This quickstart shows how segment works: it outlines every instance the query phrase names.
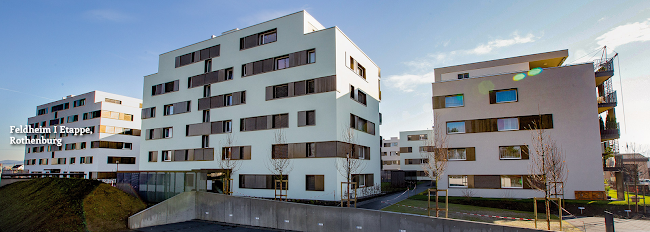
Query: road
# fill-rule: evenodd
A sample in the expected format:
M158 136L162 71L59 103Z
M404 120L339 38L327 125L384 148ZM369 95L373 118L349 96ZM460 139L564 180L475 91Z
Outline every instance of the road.
M429 183L425 183L417 185L414 189L408 191L399 192L390 194L380 197L358 203L357 208L361 208L370 209L380 210L391 205L408 198L410 196L426 191L429 187Z

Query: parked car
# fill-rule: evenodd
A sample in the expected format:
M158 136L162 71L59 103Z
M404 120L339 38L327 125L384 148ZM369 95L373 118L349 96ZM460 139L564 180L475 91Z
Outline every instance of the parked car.
M639 185L650 185L650 179L640 179L639 181Z

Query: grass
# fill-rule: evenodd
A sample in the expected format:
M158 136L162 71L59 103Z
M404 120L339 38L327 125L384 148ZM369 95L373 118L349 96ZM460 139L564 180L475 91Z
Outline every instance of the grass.
M484 207L456 204L449 203L449 218L450 218L482 222L528 228L534 228L534 221L527 221L507 219L502 219L489 217L468 215L461 213L469 213L487 215L504 216L508 217L527 218L532 219L535 215L531 212ZM414 200L410 199L406 199L396 204L383 209L383 211L388 211L413 214L427 215L427 211L423 209L412 208L401 206L399 205L405 205L424 208L427 208L427 201ZM580 231L575 227L563 221L563 231ZM551 230L559 230L559 222L552 222ZM538 214L538 220L545 220L545 214ZM538 228L544 227L545 223L544 221L538 221ZM439 205L444 208L444 202ZM442 217L444 216L444 212L440 212ZM557 217L552 216L551 218L557 219Z
M614 205L626 205L629 203L627 202L629 197L634 197L634 192L626 192L624 201L609 201L608 205L609 204ZM639 200L638 204L641 206L645 204L650 206L650 197L648 196L644 196L639 194ZM612 189L608 190L608 194L612 199L616 199L617 197L617 191ZM630 201L630 205L636 205L636 202ZM644 201L643 197L644 199L645 197L645 203Z
M126 229L126 215L144 209L144 203L135 198L96 180L77 179L40 178L27 181L17 182L0 188L0 231L88 231L91 227L93 231L110 231L122 229ZM105 226L105 224L120 224L120 226Z

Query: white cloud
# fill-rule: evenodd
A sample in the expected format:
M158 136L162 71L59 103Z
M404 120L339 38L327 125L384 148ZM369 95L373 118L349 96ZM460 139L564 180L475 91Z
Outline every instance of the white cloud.
M531 32L522 38L517 32L513 33L513 38L509 39L497 39L490 41L486 44L481 44L473 49L466 51L467 53L481 55L489 53L495 48L507 47L512 45L519 44L529 43L535 41L535 37Z
M126 14L117 11L105 9L101 10L93 10L85 12L85 16L92 19L106 21L120 22L124 22L132 19L132 17Z
M445 53L441 52L430 54L425 57L410 61L404 62L404 64L410 67L416 73L425 73L423 74L416 74L408 73L400 75L392 75L387 77L387 84L404 92L413 92L416 87L426 84L430 84L435 81L434 68L452 64L454 58L460 55L483 55L488 53L497 48L502 48L518 44L530 43L536 41L536 36L530 33L523 37L516 32L515 31L510 39L495 39L483 44L478 44L474 49L450 51Z
M613 50L617 47L623 45L634 42L644 42L650 40L650 17L645 22L639 22L631 23L619 26L616 27L596 38L596 41L599 47L606 46Z

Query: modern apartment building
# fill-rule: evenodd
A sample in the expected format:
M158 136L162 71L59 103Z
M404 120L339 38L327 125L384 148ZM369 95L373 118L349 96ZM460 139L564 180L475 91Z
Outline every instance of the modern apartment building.
M140 124L141 100L124 96L98 91L94 91L85 94L68 96L60 100L37 106L36 115L28 119L28 126L35 128L50 128L52 133L27 134L27 139L62 139L61 146L41 144L34 144L26 145L24 169L32 173L84 173L86 178L112 180L116 179L116 171L129 170L138 170L140 143ZM88 128L94 133L77 136L71 133L60 133L61 126L72 128ZM57 131L53 131L56 125Z
M595 89L602 81L602 75L614 75L604 73L599 64L587 63L561 66L568 56L568 50L556 51L447 67L435 68L435 81L432 85L434 115L440 120L435 124L445 126L450 148L460 154L449 160L445 174L438 185L449 189L449 194L457 196L469 192L482 197L505 197L526 198L543 196L542 192L531 189L527 181L531 159L534 152L531 126L534 122L545 130L563 151L569 178L563 183L564 199L604 198L603 174L600 143L603 138L598 124L597 115L602 112Z
M299 199L340 200L341 183L346 181L336 167L348 154L362 164L362 168L354 173L354 178L361 188L379 185L380 160L379 133L380 68L337 27L325 28L305 11L301 11L242 29L230 30L206 40L171 51L160 55L158 72L144 77L141 150L140 173L124 173L122 178L133 186L143 195L153 196L149 201L158 201L182 191L223 191L223 174L232 173L232 195L274 198L277 176L268 167L274 158L288 158L293 168L283 179L288 179L288 198ZM224 159L239 163L237 168L223 168ZM353 137L348 139L345 133L352 130ZM279 132L285 139L274 139Z
M396 137L392 137L389 139L382 139L381 155L382 167L382 171L400 170L400 156L399 139Z
M401 131L399 139L399 148L400 170L405 171L406 177L409 180L431 180L424 172L421 164L428 161L425 157L424 159L421 151L424 151L425 147L427 146L425 141L429 140L430 137L433 136L433 130L420 130L416 131Z

